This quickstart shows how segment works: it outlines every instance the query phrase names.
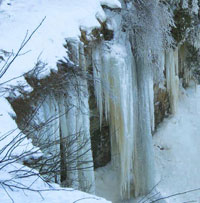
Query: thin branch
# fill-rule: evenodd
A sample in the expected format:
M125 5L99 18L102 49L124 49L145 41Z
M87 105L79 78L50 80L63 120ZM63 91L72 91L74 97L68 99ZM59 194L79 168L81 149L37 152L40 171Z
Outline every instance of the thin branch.
M30 40L35 33L40 27L43 23L46 18L45 16L40 23L30 35L28 38L28 31L27 31L25 36L20 46L20 47L14 56L11 60L12 61L8 62L11 57L13 53L9 55L11 56L8 57L8 59L4 65L1 69L0 73L0 77L1 79L11 65L20 54L22 50Z
M10 194L8 192L5 187L2 183L0 183L2 186L4 190L10 199L11 199L12 203L14 203L14 201Z
M86 198L82 198L77 200L72 203L75 203L86 199L90 199L101 200L100 198L92 197L84 197Z
M154 203L159 201L162 200L177 196L183 195L189 193L197 191L200 191L200 188L196 188L196 189L189 190L187 191L174 194L164 197L162 197L153 201L149 202L151 203Z

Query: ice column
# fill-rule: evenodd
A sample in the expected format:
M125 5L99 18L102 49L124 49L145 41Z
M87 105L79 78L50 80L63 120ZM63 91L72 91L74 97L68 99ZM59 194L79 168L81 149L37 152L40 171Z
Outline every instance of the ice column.
M178 68L178 47L175 51L171 50L167 52L166 51L165 57L166 75L167 85L167 89L169 93L170 101L171 112L174 113L176 112L178 99L179 93L179 85Z

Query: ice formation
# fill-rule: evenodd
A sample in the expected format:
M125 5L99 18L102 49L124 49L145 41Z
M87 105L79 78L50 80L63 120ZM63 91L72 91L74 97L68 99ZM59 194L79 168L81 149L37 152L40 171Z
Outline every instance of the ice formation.
M92 159L90 139L89 124L88 99L86 95L82 95L81 104L80 106L79 101L80 103L79 97L76 93L72 92L67 101L65 95L60 95L56 97L53 95L47 97L40 108L39 113L44 115L37 118L43 118L43 123L47 123L38 136L43 136L40 145L42 145L50 143L50 146L45 150L46 155L61 154L61 159L65 162L60 164L61 170L61 176L67 176L67 184L74 188L78 188L91 193L95 193L94 184L94 176ZM67 167L65 173L67 174L62 174L62 167ZM56 157L51 161L58 161L60 157ZM55 179L60 180L60 175ZM61 182L61 184L66 184L65 182ZM39 133L37 131L36 135ZM36 142L38 140L35 138ZM63 152L67 154L62 154ZM36 118L33 120L36 121Z
M125 40L127 38L123 37L118 41L101 43L94 46L92 50L92 55L95 93L100 114L101 121L104 114L110 125L111 136L112 158L113 165L118 165L121 182L121 196L125 199L130 198L134 190L135 196L146 194L154 185L153 175L154 171L153 160L152 139L151 132L154 128L154 114L153 91L153 76L145 58L134 58L133 54L131 50L131 46L129 42Z
M154 160L152 138L152 133L155 129L154 118L154 73L151 65L148 61L152 53L144 51L145 47L135 48L128 39L127 35L120 25L122 19L120 15L116 14L109 19L109 14L114 10L119 11L122 5L116 0L101 0L101 5L105 7L106 12L101 8L95 15L97 23L91 28L81 26L81 33L85 33L85 42L81 42L75 38L68 38L67 41L68 56L67 60L75 67L79 67L83 70L87 71L92 67L93 78L94 82L94 91L100 116L100 127L104 118L109 122L111 140L112 166L118 168L118 172L120 179L120 191L122 199L128 199L134 196L147 195L155 185L154 178ZM61 157L55 157L51 162L57 162L60 158L62 162L60 167L61 173L54 179L65 186L66 177L71 183L66 183L71 187L78 188L91 193L95 193L94 172L92 160L90 129L90 117L88 101L88 88L86 80L78 77L79 78L71 78L71 83L75 85L65 87L67 92L56 93L56 89L46 96L33 120L34 124L46 123L45 127L37 134L33 136L33 143L39 146L51 143L57 143L46 148L43 152L47 157L56 154L61 154ZM184 62L184 57L180 49L176 48L175 50L169 50L161 52L159 56L162 71L166 70L166 84L169 95L171 112L176 113L179 91L179 72L185 65L181 65L179 71L179 59ZM103 39L102 29L106 29L114 32L113 39L107 40ZM198 9L197 0L192 0L193 12L196 13ZM143 45L152 38L147 31L146 38ZM183 1L183 9L188 7L187 1ZM185 78L190 78L190 73L186 71L185 73ZM62 170L62 166L68 167L66 171ZM74 153L71 157L67 155ZM150 42L151 46L155 41ZM59 68L53 71L58 72ZM97 33L97 37L92 35ZM79 146L84 143L84 147ZM80 167L79 163L83 163Z
M75 74L73 73L65 77L66 72L59 73L59 71L53 75L60 74L62 81L58 81L52 83L48 90L43 92L40 90L40 99L33 99L32 103L27 104L31 107L35 106L38 108L31 121L29 129L32 134L28 133L28 136L33 139L33 144L41 148L47 161L47 166L46 170L48 170L48 165L52 166L57 162L56 170L61 172L53 174L51 180L60 183L61 185L71 187L92 193L95 193L95 187L93 163L90 135L90 115L88 103L88 88L86 79L81 75ZM67 43L74 55L68 55L73 63L73 68L76 68L79 64L79 72L77 68L77 73L82 72L85 67L85 60L82 54L83 50L82 43L74 39L68 39ZM30 76L25 77L33 87L33 92L37 91L37 87L33 85L30 81L35 79L27 79L30 77L34 77L31 72ZM30 128L37 126L36 130L32 133ZM38 84L40 84L39 78L35 78ZM47 80L46 85L51 83L51 80ZM59 70L63 69L62 65L60 65ZM72 69L72 67L64 67L67 68Z
M166 51L165 57L166 75L167 85L167 89L169 93L170 99L171 112L174 113L176 112L178 99L179 91L179 85L178 68L178 49L174 50L176 51L171 50L167 52Z
M103 107L104 105L106 119L107 118L111 125L111 130L112 156L112 160L116 165L118 162L118 157L120 161L121 186L123 195L128 191L128 196L130 196L130 192L131 182L133 178L130 172L133 168L134 137L133 136L134 127L135 123L133 121L135 115L133 111L134 106L133 101L133 95L130 89L133 89L132 72L131 65L132 63L130 57L126 54L126 50L122 49L121 45L109 45L110 50L106 50L106 46L102 45L98 46L93 49L93 61L95 84L95 94L96 96L100 114L101 120L104 113L103 112Z

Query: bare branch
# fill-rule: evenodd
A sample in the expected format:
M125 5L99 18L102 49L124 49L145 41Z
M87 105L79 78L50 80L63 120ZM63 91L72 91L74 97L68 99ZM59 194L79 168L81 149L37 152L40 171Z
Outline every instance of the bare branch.
M31 39L32 37L40 27L43 23L46 18L45 16L40 23L30 35L28 38L28 31L27 31L25 36L20 46L20 47L14 56L13 55L13 52L11 53L3 66L0 71L0 78L4 77L3 76L9 68L11 65L20 54L23 49ZM9 63L10 58L11 60L10 62ZM11 58L13 56L12 60Z

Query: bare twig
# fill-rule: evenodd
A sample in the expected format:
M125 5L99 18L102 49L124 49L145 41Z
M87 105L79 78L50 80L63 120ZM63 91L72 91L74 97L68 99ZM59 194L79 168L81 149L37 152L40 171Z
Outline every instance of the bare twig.
M31 39L32 37L40 27L43 23L46 18L45 16L40 23L30 35L28 38L28 31L27 31L25 36L20 46L20 47L16 53L13 57L12 59L11 58L13 54L13 52L10 54L7 60L3 66L0 71L0 78L4 77L2 76L4 75L11 65L20 54L23 49ZM12 60L9 62L10 58Z
M200 191L200 188L196 188L196 189L189 190L187 191L174 194L164 197L162 197L150 202L151 203L157 202L161 200L167 199L173 197L182 195L193 192L198 191Z

